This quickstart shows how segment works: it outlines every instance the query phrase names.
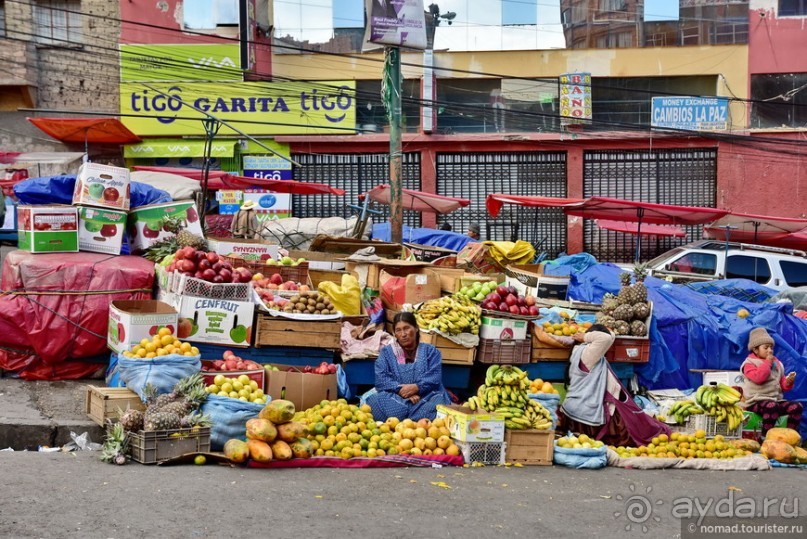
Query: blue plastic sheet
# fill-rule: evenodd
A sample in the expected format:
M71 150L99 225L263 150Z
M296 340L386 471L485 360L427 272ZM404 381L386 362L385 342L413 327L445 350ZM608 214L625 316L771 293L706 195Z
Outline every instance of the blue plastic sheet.
M748 354L747 345L749 332L756 326L765 327L775 341L775 352L787 371L795 371L797 375L794 389L784 395L789 400L801 400L807 398L807 321L793 316L791 303L754 303L720 295L703 294L688 287L650 277L645 280L649 298L653 303L653 316L649 330L651 346L649 362L636 368L640 383L650 389L678 388L685 389L699 386L702 380L701 373L690 372L695 369L738 370ZM605 293L617 293L620 287L618 275L624 271L611 264L604 263L592 266L581 272L571 273L568 297L581 301L599 303ZM751 281L733 280L732 287L752 291L759 290L759 285ZM736 315L742 307L751 313L744 319Z
M426 228L412 228L404 225L402 234L403 242L438 247L459 251L463 249L468 243L476 241L463 234L450 231L445 231ZM384 241L391 241L391 230L389 222L380 223L374 224L372 228L372 238Z
M585 270L592 266L597 264L596 258L587 253L578 253L580 254L569 255L558 257L557 259L546 261L543 268L545 275L556 276L568 276L573 272L580 272Z
M14 192L21 204L41 205L46 204L71 204L76 179L76 175L60 175L47 177L31 178L18 183L14 187ZM134 208L145 205L172 202L171 196L167 192L139 182L130 182L130 207Z

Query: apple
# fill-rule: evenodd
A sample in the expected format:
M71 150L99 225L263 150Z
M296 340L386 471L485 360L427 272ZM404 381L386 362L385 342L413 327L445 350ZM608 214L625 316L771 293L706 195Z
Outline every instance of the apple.
M276 273L270 276L270 282L276 285L280 285L284 283L282 275L278 273Z
M519 306L519 307L526 306L526 300L523 296L519 296L516 301Z
M495 292L491 292L485 297L486 301L488 301L493 302L497 304L501 303L502 299L502 298L499 294Z
M536 299L535 297L531 295L527 295L525 298L526 305L529 306L534 306L536 303Z
M506 302L501 302L498 307L498 310L502 312L507 312L509 311L509 307Z
M225 365L227 370L236 370L237 361L235 359L231 358L225 361Z
M509 312L516 315L520 313L520 308L516 305L514 304L509 307Z
M225 362L222 360L214 360L211 365L215 370L222 370L222 366L223 367Z
M517 300L516 296L512 294L508 294L504 299L504 304L505 302L508 306L513 306L517 304Z
M183 254L183 258L190 259L194 259L196 252L196 251L192 246L187 246L181 249L181 250Z
M498 310L498 303L496 303L492 301L487 301L482 304L482 308L486 309L487 310L494 310L492 311Z
M496 292L501 298L506 297L509 293L509 291L507 287L500 285L496 287Z
M527 306L519 306L519 314L521 315L528 316L529 314L529 310Z
M225 361L226 360L230 359L236 356L232 350L225 350L223 354L222 353L222 357Z
M197 222L199 218L197 213L195 209L193 208L187 208L186 218L189 223Z
M528 307L528 309L529 315L534 316L538 316L540 313L538 307L533 304Z
M149 239L157 238L160 234L160 230L158 227L156 230L152 228L149 224L146 224L143 229L143 236L146 238L151 238Z
M264 279L264 277L262 273L258 272L259 273L255 273L252 278L253 281L260 281Z
M103 190L103 197L104 201L113 203L118 201L120 194L117 188L109 187Z
M211 265L215 263L219 262L219 256L217 253L213 252L206 252L206 257L208 261Z
M197 262L197 267L200 271L204 271L210 269L212 269L212 265L210 261L207 260L207 258L203 258Z
M177 265L180 271L187 272L195 272L197 268L195 263L191 260L187 259L182 259Z
M288 281L283 284L287 287L284 289L292 291L297 291L298 289L298 284L293 281Z

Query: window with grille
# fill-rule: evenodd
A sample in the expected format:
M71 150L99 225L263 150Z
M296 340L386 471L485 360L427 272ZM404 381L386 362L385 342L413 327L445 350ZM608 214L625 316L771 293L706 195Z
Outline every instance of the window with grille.
M378 185L389 183L389 154L293 154L291 158L303 166L294 168L294 180L324 183L347 191L344 196L320 195L292 196L292 206L293 216L303 218L337 216L347 218L359 213L348 206L359 204L358 196ZM404 153L402 157L402 187L409 189L420 190L420 153ZM421 213L404 210L404 224L408 226L419 227L421 223ZM371 208L382 212L382 216L372 216L372 222L383 222L389 219L389 206L372 204Z
M671 205L716 207L717 159L716 149L701 149L626 151L589 151L584 154L584 197L600 196ZM637 236L599 229L593 219L584 219L584 249L600 261L629 262L635 258ZM687 234L686 238L642 236L641 259L648 260L679 245L700 239L702 235L702 226L682 226Z
M526 152L520 153L443 153L437 154L437 194L471 199L471 205L444 216L438 216L438 224L449 223L454 231L464 233L472 222L479 223L482 240L507 240L520 239L530 242L541 252L545 251L552 257L565 250L566 240L566 219L562 211L556 209L528 208L506 204L496 220L489 216L485 207L486 196L491 193L500 193L554 197L566 197L566 152Z
M753 100L751 118L751 126L756 128L785 126L792 127L803 127L807 122L807 77L806 73L780 73L778 74L760 74L751 76L751 96Z
M36 38L37 42L43 44L67 46L82 43L81 18L81 0L37 0L33 7L33 12Z
M802 16L807 15L807 0L779 0L778 16Z

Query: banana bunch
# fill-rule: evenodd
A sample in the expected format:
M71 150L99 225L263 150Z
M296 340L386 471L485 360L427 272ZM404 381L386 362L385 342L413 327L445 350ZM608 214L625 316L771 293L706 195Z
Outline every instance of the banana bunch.
M466 406L473 410L481 409L498 413L505 417L505 427L509 429L551 429L552 422L549 411L537 401L528 398L527 393L529 386L529 380L526 372L517 367L506 365L492 365L487 370L484 384L478 387L477 394L467 401Z
M481 323L481 308L465 295L457 293L451 296L446 296L424 302L415 313L416 320L420 328L426 330L436 330L446 334L453 335L464 333L478 334Z
M696 392L695 400L703 409L720 406L729 406L734 405L740 401L741 395L736 389L721 383L716 385L706 385L700 386Z
M742 424L744 417L743 411L737 404L740 400L741 394L733 388L724 384L700 386L696 392L695 396L695 400L707 415L715 416L716 422L727 422L730 432Z
M684 424L686 421L689 415L699 414L703 414L704 410L692 400L685 400L681 401L678 401L673 404L668 411L668 415L675 418L677 424Z

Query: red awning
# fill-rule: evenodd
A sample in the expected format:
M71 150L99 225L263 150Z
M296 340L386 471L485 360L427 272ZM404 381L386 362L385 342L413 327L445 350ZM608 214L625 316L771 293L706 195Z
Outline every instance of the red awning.
M468 199L444 196L412 190L406 189L402 189L402 209L424 212L444 214L450 213L462 207L468 206L472 202ZM369 197L369 199L382 204L389 205L391 197L391 190L389 185L383 184L375 187L366 193L360 195L360 198Z
M64 118L28 118L28 121L50 136L63 142L114 144L125 144L141 142L141 138L132 132L116 118L96 118L86 119Z
M726 210L703 207L682 206L651 203L601 197L592 197L579 204L569 206L563 210L568 214L586 218L615 220L642 223L669 225L692 225L708 223L727 214Z
M686 232L678 226L656 225L648 224L642 226L640 231L637 223L622 221L597 220L596 223L600 229L615 231L635 235L645 235L675 237L686 237Z
M747 214L734 213L726 215L704 227L704 236L724 240L728 231L729 241L733 241L799 249L807 249L807 219L766 216Z
M522 196L502 194L488 194L486 201L486 207L491 216L496 217L500 212L504 204L512 204L521 206L550 208L555 207L564 208L576 204L582 203L585 199L562 198L558 198L534 196Z
M274 192L301 195L316 195L328 194L340 196L344 195L345 191L322 183L304 182L289 180L259 179L234 175L221 171L209 171L208 178L208 190L215 190L229 189L236 190L254 188L263 188ZM188 169L171 167L135 166L135 170L162 172L184 176L199 181L203 180L203 171L198 169Z

